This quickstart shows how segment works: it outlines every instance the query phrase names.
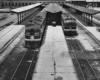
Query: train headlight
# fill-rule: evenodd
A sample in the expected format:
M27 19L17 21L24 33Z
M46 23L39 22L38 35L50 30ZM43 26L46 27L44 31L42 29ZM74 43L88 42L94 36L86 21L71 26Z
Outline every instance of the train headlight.
M56 22L54 20L52 23L53 26L56 26Z

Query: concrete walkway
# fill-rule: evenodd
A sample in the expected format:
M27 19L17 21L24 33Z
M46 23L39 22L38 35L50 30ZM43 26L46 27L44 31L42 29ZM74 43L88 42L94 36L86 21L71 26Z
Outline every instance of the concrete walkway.
M31 80L78 80L77 74L74 67L71 57L69 53L68 47L66 43L65 37L64 36L63 31L61 26L51 27L53 26L48 26L46 37L44 45L42 46L40 51L38 60L36 66L35 70L33 74L33 79Z
M13 42L8 46L10 47L7 47L5 51L1 54L0 55L0 65L10 53L15 47L24 35L24 30Z
M11 30L5 35L0 39L0 51L8 42L9 41L21 30L26 26L23 25L12 25L15 27Z

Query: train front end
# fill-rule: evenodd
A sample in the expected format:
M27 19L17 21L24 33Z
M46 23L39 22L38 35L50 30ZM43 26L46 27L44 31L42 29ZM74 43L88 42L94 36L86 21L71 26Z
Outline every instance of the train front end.
M46 21L46 13L44 12L40 12L35 18L30 21L29 25L26 26L25 35L25 46L26 48L30 48L34 49L35 48L39 48L41 44L42 38L44 33Z
M32 28L28 29L25 31L25 47L28 48L38 48L40 44L41 40L41 29L37 29ZM39 25L34 25L33 24L33 28L35 26L35 27Z
M64 32L65 35L68 36L75 36L77 33L76 29L77 27L76 19L75 19L72 17L67 13L68 14L62 14L62 24Z

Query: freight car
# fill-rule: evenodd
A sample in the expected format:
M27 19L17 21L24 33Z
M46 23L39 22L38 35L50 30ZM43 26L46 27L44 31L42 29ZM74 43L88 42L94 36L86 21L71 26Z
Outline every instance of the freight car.
M31 20L26 26L25 35L25 46L28 48L38 48L41 44L42 38L44 33L46 22L46 11L41 11L40 13L36 15L36 17Z
M69 13L64 13L61 15L62 19L61 20L64 32L66 36L73 36L77 34L76 27L77 29L77 26L76 19L72 17L71 17Z

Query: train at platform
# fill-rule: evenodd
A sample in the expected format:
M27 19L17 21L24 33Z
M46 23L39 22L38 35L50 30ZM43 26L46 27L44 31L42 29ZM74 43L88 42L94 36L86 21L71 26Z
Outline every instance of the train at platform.
M72 17L69 13L63 13L61 16L61 22L64 32L65 35L68 36L73 36L77 35L77 29L76 31L77 27L77 24L76 19Z
M27 26L26 24L25 35L25 47L28 48L38 48L41 44L41 43L43 36L46 25L46 16L47 12L44 10L41 11L41 12L37 14L34 18L29 21L31 22L28 22Z

